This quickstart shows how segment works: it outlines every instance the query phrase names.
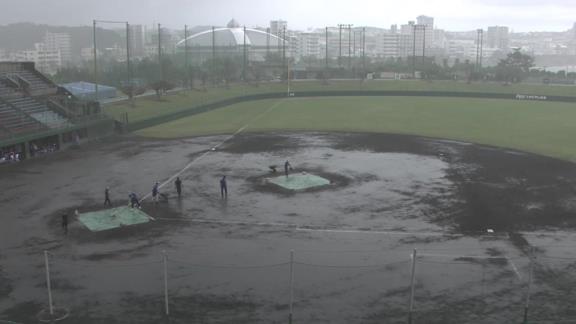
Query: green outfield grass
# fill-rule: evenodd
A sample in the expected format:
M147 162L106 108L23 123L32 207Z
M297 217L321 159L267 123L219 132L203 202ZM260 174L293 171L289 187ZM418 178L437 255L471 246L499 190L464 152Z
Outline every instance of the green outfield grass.
M331 81L326 85L318 81L292 82L291 87L293 92L312 91L372 90L452 91L502 93L542 95L576 96L576 86L563 86L529 85L525 84L503 85L496 83L478 83L468 84L464 82L446 81L433 81L389 80L387 81ZM128 117L131 122L139 121L170 113L193 108L203 104L220 100L244 95L271 92L285 92L288 86L284 83L262 83L257 86L251 85L233 85L229 87L209 88L205 91L184 91L166 96L160 102L154 97L138 98L134 107L126 102L107 105L105 109L106 113L119 120L123 120L124 113L128 113Z
M324 97L322 98L301 98L257 101L238 104L138 131L138 135L156 138L174 138L208 134L231 133L248 124L244 132L254 132L284 130L288 131L299 130L377 132L412 134L465 141L527 151L569 160L576 160L576 104L488 99L403 97Z

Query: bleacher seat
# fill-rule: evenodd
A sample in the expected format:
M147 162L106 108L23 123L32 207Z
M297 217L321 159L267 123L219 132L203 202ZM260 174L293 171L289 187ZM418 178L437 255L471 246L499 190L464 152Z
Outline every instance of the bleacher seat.
M34 131L45 128L40 124L31 118L9 106L5 104L0 102L0 123L4 128L8 130L12 133L21 133L23 132Z
M69 121L65 118L61 116L57 113L49 109L50 108L46 105L37 101L30 97L24 97L20 98L13 98L6 101L23 111L41 123L51 128L58 128L69 125Z
M22 70L18 71L0 73L0 77L8 77L16 81L23 80L25 84L28 84L31 91L46 90L57 89L52 83L48 82L42 78L35 72L27 70Z
M14 90L8 87L1 82L1 79L0 82L0 97L8 96L14 94L15 92Z

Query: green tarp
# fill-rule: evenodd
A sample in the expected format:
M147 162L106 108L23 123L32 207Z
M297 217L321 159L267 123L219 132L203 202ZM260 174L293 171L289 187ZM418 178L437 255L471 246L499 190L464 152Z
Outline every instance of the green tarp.
M303 190L316 187L323 186L330 184L330 181L324 178L311 174L305 173L300 174L291 174L287 177L285 176L281 176L269 179L269 182L277 185L285 189L292 190Z
M150 220L149 216L138 208L122 207L115 208L98 211L83 213L79 215L80 222L90 230L94 232L99 231L107 230L124 226L146 223Z

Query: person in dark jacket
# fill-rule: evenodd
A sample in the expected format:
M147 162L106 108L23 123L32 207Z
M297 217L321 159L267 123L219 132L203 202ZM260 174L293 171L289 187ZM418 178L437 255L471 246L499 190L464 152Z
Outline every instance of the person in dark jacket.
M106 205L110 206L112 205L111 202L109 194L109 187L106 187L105 190L105 200L104 204L106 207Z
M141 208L141 206L137 196L134 192L131 192L129 195L129 199L131 204L131 208L134 208L134 206L138 206L136 207Z
M159 200L159 184L160 183L156 182L153 187L152 192L152 198L155 203L157 203Z
M290 161L286 161L284 165L285 176L288 177L289 173L289 170L292 170L292 167L290 163L288 162Z
M221 179L220 182L221 197L224 199L225 198L227 198L227 182L225 174Z
M179 198L181 197L182 186L182 182L180 178L178 176L175 181L175 185L177 193Z

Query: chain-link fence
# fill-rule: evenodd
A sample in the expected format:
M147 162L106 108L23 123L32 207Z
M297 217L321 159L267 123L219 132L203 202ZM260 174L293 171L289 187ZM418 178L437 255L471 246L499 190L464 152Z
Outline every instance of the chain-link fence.
M254 255L236 255L228 262L217 254L213 258L202 256L202 264L182 252L160 252L156 255L137 258L142 262L131 262L132 255L114 255L114 262L105 255L86 258L45 252L44 259L39 256L37 286L46 288L45 306L36 316L43 321L66 320L76 323L95 323L109 318L141 323L168 320L172 323L232 322L237 323L319 323L323 322L340 323L561 323L576 318L572 306L576 296L572 291L576 259L539 253L538 249L519 257L500 255L460 255L422 249L418 251L317 251L311 250L289 251L264 260Z

